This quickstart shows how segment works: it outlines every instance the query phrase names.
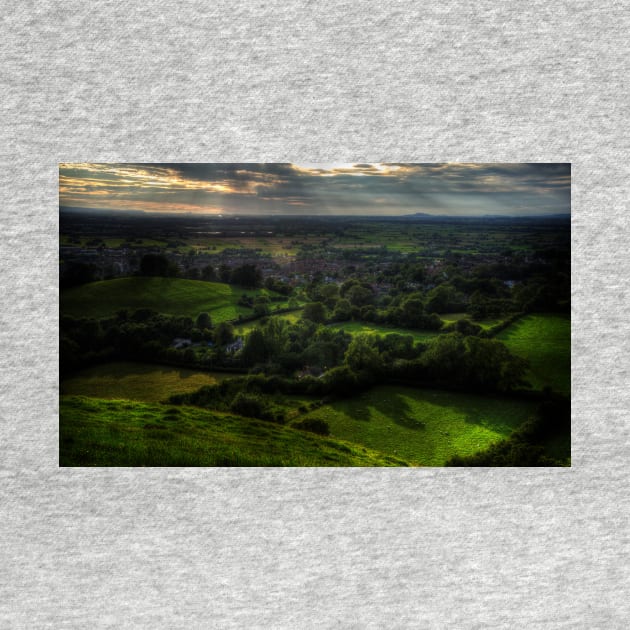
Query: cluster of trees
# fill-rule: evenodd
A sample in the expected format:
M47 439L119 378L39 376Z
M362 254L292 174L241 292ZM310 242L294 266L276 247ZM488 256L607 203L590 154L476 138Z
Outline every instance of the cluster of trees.
M254 264L246 264L231 268L223 263L217 270L209 264L200 270L195 269L188 271L187 275L194 279L201 279L207 281L218 281L235 285L250 289L262 287L263 280L261 271ZM139 273L143 276L151 276L172 277L180 275L180 270L177 264L166 256L161 254L146 254L141 258Z
M508 391L522 385L527 363L510 353L501 342L476 336L481 328L465 321L455 323L453 332L442 334L428 343L415 343L411 335L354 335L324 326L308 317L292 324L276 316L266 319L246 336L242 349L235 354L225 350L235 339L233 325L223 322L214 327L209 313L200 313L196 319L162 315L148 309L141 309L132 313L121 311L114 317L98 320L61 317L61 369L65 373L92 363L120 358L173 363L195 367L230 367L289 376L298 371L304 376L316 375L335 393L361 388L383 379L397 379L412 384L431 384L458 389ZM177 337L200 343L198 350L191 347L174 347L173 342Z
M275 363L262 372L243 377L230 379L216 385L203 387L195 392L171 396L170 402L232 411L239 414L277 422L283 421L284 416L275 403L278 396L301 395L329 398L350 396L384 381L402 382L412 385L436 385L456 390L491 391L507 392L521 385L526 366L525 362L511 355L501 342L453 333L441 336L428 345L414 344L412 338L399 335L389 335L383 338L370 335L356 335L349 341L341 336L342 353L331 340L329 329L320 328L315 331L316 342L305 347L298 356L297 349L305 342L294 338L291 328L283 330L285 322L271 319L271 327L251 331L243 352L242 362L274 359ZM331 366L319 378L309 374L294 379L287 371L274 373L274 367L290 364L289 357L293 352L296 364L301 364L309 352L324 353ZM308 430L325 432L325 427L303 427Z
M166 256L158 254L146 254L141 258L139 272L141 276L158 277L175 277L179 275L179 268L177 264L166 257Z
M289 374L305 366L309 366L323 370L338 364L343 360L344 353L352 337L348 333L320 326L311 321L303 320L292 324L279 318L270 318L249 333L240 356L241 364L248 367L260 365L269 373L282 373Z
M427 285L410 289L406 280L402 281L403 288L395 286L388 294L378 297L370 284L353 277L339 286L333 283L325 284L317 278L306 287L305 294L312 301L306 306L303 317L315 322L339 322L356 320L422 330L438 330L443 326L439 314L467 311L474 321L492 317L503 317L515 313L543 311L564 311L570 307L570 276L562 272L543 276L535 275L518 284L480 275L463 276L459 271L448 279L434 286ZM412 266L408 271L412 278L423 278L422 267ZM481 267L477 273L486 274L485 270Z
M73 261L66 263L61 267L60 276L60 288L65 289L95 281L97 278L97 270L95 265L86 263Z
M200 313L194 322L191 317L163 315L149 309L141 309L131 313L123 310L113 317L99 320L83 318L79 319L63 316L60 322L60 367L63 374L94 363L117 359L124 359L173 363L194 366L200 362L193 348L173 348L173 339L178 338L189 339L194 342L212 342L213 352L219 362L223 360L228 365L234 365L227 359L223 348L234 340L234 330L231 324L223 322L213 327L209 313Z

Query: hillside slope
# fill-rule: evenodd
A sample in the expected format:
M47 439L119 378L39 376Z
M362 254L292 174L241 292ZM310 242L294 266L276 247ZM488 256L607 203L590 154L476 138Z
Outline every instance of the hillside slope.
M361 446L262 421L190 407L175 407L124 400L107 400L78 397L61 397L60 410L60 466L406 466L406 462Z

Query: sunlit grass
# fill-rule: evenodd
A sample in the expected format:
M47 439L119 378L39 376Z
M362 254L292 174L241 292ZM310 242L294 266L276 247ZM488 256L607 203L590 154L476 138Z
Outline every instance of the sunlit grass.
M235 324L234 329L236 333L241 335L249 333L252 330L261 326L261 322L266 318L262 318L238 324ZM290 323L296 323L301 317L303 309L293 311L269 316L274 318L281 319Z
M441 467L452 455L470 455L507 436L534 413L536 404L512 399L394 386L382 386L348 399L332 403L309 413L305 417L325 420L330 426L331 436L362 444L420 465Z
M87 396L96 398L117 399L123 398L151 402L163 401L173 394L186 393L194 391L205 385L212 385L231 375L224 373L208 373L167 366L128 362L113 362L85 369L62 381L60 387L62 394Z
M445 325L451 324L462 319L470 319L475 324L481 326L482 329L487 330L500 323L504 320L501 318L487 318L480 320L473 320L469 314L462 312L459 313L449 313L440 315L441 318Z
M513 353L528 360L530 364L530 370L527 377L534 389L541 389L548 386L563 394L570 394L571 378L571 339L570 320L568 316L554 314L536 315L527 316L518 320L497 336Z
M374 334L382 336L389 334L410 335L414 338L414 341L425 341L435 337L440 333L437 331L425 331L395 327L389 327L367 322L346 322L331 324L330 327L336 329L345 331L349 333L356 334L361 333Z

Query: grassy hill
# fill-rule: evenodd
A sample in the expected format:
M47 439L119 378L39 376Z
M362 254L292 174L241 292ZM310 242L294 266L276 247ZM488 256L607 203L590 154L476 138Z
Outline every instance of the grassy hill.
M407 465L403 460L377 452L363 446L323 437L276 424L190 407L174 407L123 400L107 400L63 396L60 405L60 466L396 466Z
M214 323L236 319L238 315L249 316L253 312L249 308L240 306L236 303L243 294L252 295L263 294L271 296L277 295L264 289L257 291L246 290L225 284L175 278L139 277L129 277L91 283L63 291L61 295L61 313L70 316L99 318L113 315L120 309L134 310L144 308L152 309L165 314L195 317L201 312L210 313Z
M430 466L441 466L453 455L471 455L506 437L535 412L536 404L512 399L394 386L381 386L348 399L329 404L309 413L304 417L322 419L328 423L332 437L352 441L419 465Z
M528 360L530 364L530 372L527 377L534 389L541 389L546 386L550 386L557 392L569 395L571 383L571 330L569 317L557 314L532 314L518 320L499 334L496 338L501 341L515 354Z

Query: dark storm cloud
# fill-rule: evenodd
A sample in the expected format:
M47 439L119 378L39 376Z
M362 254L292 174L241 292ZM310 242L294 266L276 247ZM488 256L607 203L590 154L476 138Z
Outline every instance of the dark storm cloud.
M180 212L272 213L403 214L414 212L449 214L546 214L570 211L570 164L547 164L480 164L450 163L412 164L404 163L362 164L154 163L149 164L69 164L60 166L60 204L66 205Z

